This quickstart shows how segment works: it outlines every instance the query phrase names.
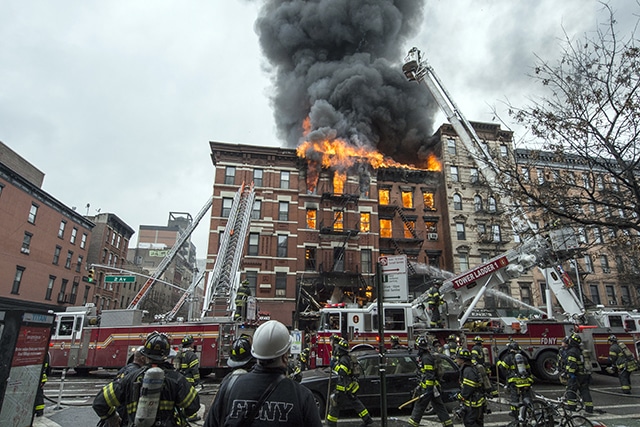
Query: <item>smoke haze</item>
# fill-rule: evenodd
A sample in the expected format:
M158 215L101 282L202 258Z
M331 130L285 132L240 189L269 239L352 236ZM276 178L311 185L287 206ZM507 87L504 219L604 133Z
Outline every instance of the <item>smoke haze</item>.
M424 0L361 0L357 1L337 0L266 0L255 23L262 50L271 64L274 92L271 96L279 136L289 147L296 147L303 139L312 141L339 138L359 147L371 147L401 163L416 164L417 158L424 159L429 150L429 139L433 130L433 118L438 107L425 90L414 83L407 82L401 70L402 61L409 47L405 45L406 40L417 33L423 18ZM303 123L307 116L310 120L310 132L303 137Z

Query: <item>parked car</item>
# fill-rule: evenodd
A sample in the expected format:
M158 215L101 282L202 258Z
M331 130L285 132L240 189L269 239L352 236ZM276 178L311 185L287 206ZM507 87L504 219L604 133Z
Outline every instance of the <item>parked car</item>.
M391 350L386 353L387 363L386 376L387 408L397 408L403 403L411 399L418 382L416 374L418 367L416 359L418 353L407 350ZM357 396L370 411L381 409L381 398L379 364L380 357L377 350L361 350L352 352L356 356L363 372L359 379L360 386ZM312 391L322 419L325 415L327 406L327 395L333 392L336 377L335 373L330 374L332 383L329 391L330 367L323 367L302 372L302 384ZM444 372L442 383L442 394L443 400L450 411L458 406L455 396L459 391L459 368L454 361L446 356L442 355L442 361ZM402 410L410 413L412 405L408 405ZM425 413L429 414L434 411L429 407Z

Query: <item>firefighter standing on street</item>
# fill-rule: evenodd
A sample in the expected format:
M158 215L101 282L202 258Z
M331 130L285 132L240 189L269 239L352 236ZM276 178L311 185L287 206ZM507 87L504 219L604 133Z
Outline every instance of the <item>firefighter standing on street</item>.
M44 396L44 386L48 380L48 376L50 373L49 359L49 355L47 351L43 364L41 374L40 383L37 391L34 410L36 417L40 417L43 416L45 407Z
M638 364L630 350L626 346L623 342L618 342L616 335L612 335L607 338L610 345L609 354L609 360L612 369L609 371L617 372L619 379L622 391L625 394L631 394L631 373L638 369Z
M330 397L330 402L329 411L327 415L327 426L332 427L337 426L339 414L341 409L353 408L362 420L364 426L373 424L373 420L368 411L356 395L359 388L358 379L354 374L351 357L349 353L349 342L343 338L338 343L336 347L338 360L333 370L337 377L334 393Z
M561 384L566 386L568 382L568 375L566 371L567 358L567 354L569 347L569 336L565 336L562 341L561 345L558 351L557 360L557 367L559 375L559 380Z
M441 319L440 312L440 305L444 304L444 300L441 295L439 290L441 285L440 283L435 283L428 291L426 300L430 314L430 328L442 328L443 326Z
M592 414L594 409L589 387L591 380L591 374L590 372L591 362L584 357L581 347L582 339L578 334L574 333L569 337L568 344L568 349L566 353L566 363L565 368L567 376L567 385L566 390L568 408L573 411L577 409L578 393L582 398L586 413Z
M391 335L390 337L391 345L391 349L406 349L409 347L400 344L400 340L399 336L395 335Z
M200 381L199 364L199 360L194 350L194 339L192 335L187 335L181 340L182 348L175 357L174 363L179 372L184 375L191 385L196 386Z
M243 280L240 285L237 291L235 298L235 304L236 308L234 316L234 320L246 320L246 310L247 302L248 298L252 295L248 280Z
M168 336L155 332L147 336L142 353L151 363L130 373L121 379L117 379L103 387L94 400L93 409L100 418L103 425L110 427L120 426L120 419L115 408L123 404L126 408L129 425L177 427L182 424L181 420L175 418L179 410L183 412L185 417L192 417L198 412L200 405L198 394L185 377L173 369L173 365L165 361L171 350ZM159 393L150 393L149 382L144 376L153 374L155 380L153 384L159 383L158 372L164 376ZM155 415L150 424L141 422L135 419L148 421L150 416Z
M476 336L474 339L474 344L471 350L472 359L476 363L482 365L486 369L488 369L487 364L488 361L485 360L485 351L483 345L483 338L480 336Z
M518 408L521 400L527 397L533 400L533 394L531 388L533 384L533 377L531 373L529 364L526 357L522 353L520 347L517 342L513 341L508 344L509 351L503 360L499 360L496 364L498 368L502 368L506 371L507 387L509 393L510 405L510 415L516 418L518 417Z
M469 350L462 348L457 353L455 357L456 363L461 367L460 378L461 389L456 398L461 401L462 406L460 415L465 427L483 427L484 423L484 408L486 401L485 393L483 391L483 385L478 372L472 364L472 357Z
M416 344L418 348L418 357L417 359L419 368L418 375L420 399L414 405L411 415L408 421L409 425L415 427L419 426L424 412L430 403L443 426L445 427L454 425L443 402L440 394L441 366L439 370L439 367L441 363L439 354L432 354L429 347L428 340L424 337L418 337Z

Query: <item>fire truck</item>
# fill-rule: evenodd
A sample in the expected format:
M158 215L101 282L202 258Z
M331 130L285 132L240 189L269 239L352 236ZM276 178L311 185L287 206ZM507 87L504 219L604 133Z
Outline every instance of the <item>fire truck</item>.
M238 271L249 227L251 211L255 195L253 185L243 184L235 195L226 228L213 269L210 273L202 312L199 319L175 322L169 322L187 298L181 298L173 309L158 323L143 323L143 310L137 308L154 284L162 275L183 244L212 205L212 197L205 205L189 227L181 235L171 250L126 309L97 311L93 304L82 307L69 307L66 311L57 313L50 346L51 367L60 369L73 368L77 373L84 374L98 368L117 369L126 365L133 351L144 344L148 334L154 331L165 333L170 337L172 346L178 347L186 334L194 337L194 348L200 360L201 374L207 375L214 371L217 375L227 373L226 363L233 341L242 334L252 335L258 324L269 316L258 312L257 304L254 296L248 299L243 316L236 315L235 293L238 288L240 276ZM192 292L195 286L190 286L187 292ZM194 281L203 280L198 276ZM222 310L222 315L216 316Z
M589 314L575 292L573 284L561 265L578 247L573 231L569 228L554 230L546 237L537 232L520 206L511 200L508 182L504 182L498 168L486 147L454 102L431 67L418 49L413 48L405 60L403 71L408 80L424 84L441 107L487 182L499 197L513 228L523 239L519 246L480 265L444 281L440 290L445 302L444 309L446 316L444 328L428 328L431 313L424 308L428 291L409 303L383 303L385 346L389 346L390 336L394 335L411 347L417 334L426 334L444 345L448 337L453 334L459 345L468 346L469 337L480 336L493 366L505 354L510 341L517 341L528 356L534 374L542 380L555 381L559 378L556 366L558 349L564 337L575 331L581 333L585 348L591 351L594 368L604 369L608 364L608 336L614 334L637 355L640 342L640 314L636 313L600 310ZM487 290L508 282L533 268L539 268L547 282L547 312L536 319L509 318L485 314L479 316L476 306ZM379 336L376 305L372 304L363 308L333 305L322 308L315 345L315 364L323 365L329 364L331 349L331 337L335 334L347 337L352 345L378 345ZM562 320L554 319L551 304L553 293L564 311Z

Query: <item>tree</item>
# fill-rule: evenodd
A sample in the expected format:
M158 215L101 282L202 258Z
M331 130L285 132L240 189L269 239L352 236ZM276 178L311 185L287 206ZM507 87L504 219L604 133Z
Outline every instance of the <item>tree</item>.
M624 37L618 35L614 13L608 4L603 4L607 19L606 25L574 42L565 32L560 59L554 62L545 61L539 55L531 77L542 86L541 97L530 99L530 104L524 107L508 105L511 118L529 130L539 149L516 149L514 163L501 165L502 172L510 178L515 198L540 215L546 225L569 225L584 235L584 244L604 243L598 234L608 239L604 247L615 256L616 262L625 257L627 281L634 283L640 276L638 261L640 254L640 156L638 139L640 135L640 50L634 30ZM625 271L619 263L618 272Z

